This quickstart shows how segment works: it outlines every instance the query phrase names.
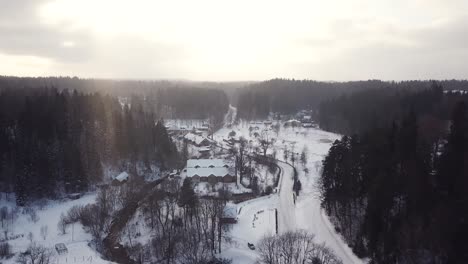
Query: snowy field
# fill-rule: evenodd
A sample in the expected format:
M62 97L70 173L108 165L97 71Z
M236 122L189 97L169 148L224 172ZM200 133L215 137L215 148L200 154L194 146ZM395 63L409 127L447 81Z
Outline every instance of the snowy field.
M269 137L275 141L273 145L266 153L274 155L280 160L285 160L296 168L302 185L302 190L294 205L292 197L292 168L283 163L279 163L283 170L284 174L280 183L282 185L279 194L269 199L267 204L264 200L253 200L245 207L249 209L239 215L239 223L235 225L231 232L234 240L241 244L246 244L241 247L231 249L223 253L223 256L233 258L233 263L255 263L257 251L250 251L246 246L247 240L256 244L265 234L270 234L275 227L274 223L263 223L267 226L253 230L244 222L249 220L251 226L255 211L278 209L279 233L289 230L304 229L314 234L316 242L325 244L334 250L337 256L342 259L343 263L366 263L357 257L336 232L321 208L317 186L323 159L334 141L342 136L314 128L292 127L284 127L284 123L280 123L280 131L275 131L272 127L261 122L252 123L248 122L242 122L229 128L223 128L213 135L216 142L223 142L233 130L236 134L236 138L241 136L253 142L258 141L254 135L255 132L260 133L267 131ZM306 162L301 162L300 157L303 151L306 157ZM294 154L294 160L290 159Z
M93 263L102 264L111 262L103 260L99 254L88 246L92 236L84 231L81 224L77 223L68 227L66 234L60 234L57 225L60 219L61 214L67 212L73 205L85 205L90 203L94 203L96 194L88 194L76 200L68 200L59 202L55 201L49 202L42 210L36 208L37 219L32 220L30 215L19 212L17 218L8 227L8 236L11 238L19 236L20 237L6 241L11 245L13 253L17 254L25 251L32 242L45 247L53 249L54 254L52 263ZM64 243L68 249L68 253L60 255L57 254L53 246L58 243ZM7 201L3 199L0 202L1 207L6 206L13 209L15 205L14 201ZM2 259L0 262L5 264L16 263L16 255L8 260ZM43 237L40 230L47 227L47 234ZM5 233L2 232L2 240ZM5 231L5 227L2 231Z

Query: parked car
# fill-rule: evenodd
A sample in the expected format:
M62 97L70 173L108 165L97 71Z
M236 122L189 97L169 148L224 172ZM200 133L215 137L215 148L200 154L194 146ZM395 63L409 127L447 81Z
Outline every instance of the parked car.
M251 243L248 243L248 245L249 249L254 250L255 250L255 246Z

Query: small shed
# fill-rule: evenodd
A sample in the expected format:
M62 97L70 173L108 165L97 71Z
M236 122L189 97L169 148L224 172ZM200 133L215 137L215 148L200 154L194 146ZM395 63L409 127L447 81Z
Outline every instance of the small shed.
M68 252L68 250L65 244L63 243L57 243L56 245L55 243L55 248L57 252L60 255L69 253Z
M121 173L114 178L112 182L113 185L119 185L123 184L127 182L129 178L129 174L127 172L123 172Z
M229 224L233 224L237 223L237 205L236 205L233 203L227 203L224 208L223 211L222 217L220 218L220 222L222 223Z

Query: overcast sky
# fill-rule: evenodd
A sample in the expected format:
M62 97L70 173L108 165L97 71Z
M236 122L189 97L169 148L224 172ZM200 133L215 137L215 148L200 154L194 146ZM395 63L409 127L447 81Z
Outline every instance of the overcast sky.
M418 79L468 79L468 0L306 0L302 1L248 0L169 0L165 1L71 0L0 0L0 75L35 76L51 76L66 75L90 78L149 79L182 79L223 81L246 80L262 80L276 77L324 80L338 80L380 79L387 80Z

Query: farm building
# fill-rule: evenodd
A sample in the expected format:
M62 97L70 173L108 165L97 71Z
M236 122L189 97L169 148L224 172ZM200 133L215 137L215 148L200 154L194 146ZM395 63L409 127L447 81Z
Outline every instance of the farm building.
M235 169L227 160L219 159L189 159L187 162L187 166L186 170L187 174L187 177L191 177L194 182L208 182L214 184L219 182L230 183L237 181L237 177L235 173Z

